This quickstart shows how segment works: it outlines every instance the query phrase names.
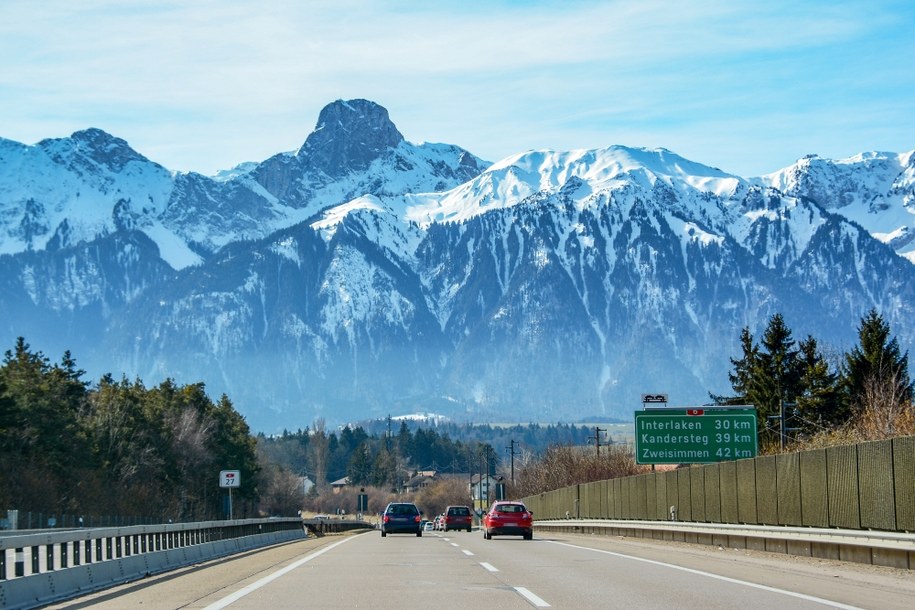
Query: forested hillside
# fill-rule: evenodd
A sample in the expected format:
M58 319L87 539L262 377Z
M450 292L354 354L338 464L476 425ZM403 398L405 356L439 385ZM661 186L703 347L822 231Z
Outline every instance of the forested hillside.
M215 402L206 395L203 384L179 386L168 380L148 389L141 381L104 376L95 384L87 383L69 351L57 364L19 338L13 350L5 352L0 375L0 506L57 515L119 515L142 516L152 520L202 520L222 517L222 494L217 482L220 469L240 470L243 481L257 481L256 443L245 422L225 395ZM255 513L257 485L243 485L239 490L234 512L239 515Z

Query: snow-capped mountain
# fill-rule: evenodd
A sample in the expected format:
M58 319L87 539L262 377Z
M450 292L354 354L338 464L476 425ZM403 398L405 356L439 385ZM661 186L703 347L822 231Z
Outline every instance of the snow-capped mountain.
M915 263L915 150L900 154L881 152L872 152L837 161L823 159L814 155L808 156L789 168L764 176L755 182L773 187L787 194L812 200L825 209L839 214L861 225L873 236Z
M70 349L92 373L124 372L154 383L164 377L205 382L211 392L227 392L257 430L307 425L317 414L334 421L402 412L433 411L460 418L572 419L585 415L630 416L641 392L667 392L678 404L701 404L711 392L727 392L727 373L744 325L756 332L778 311L800 338L809 334L840 349L852 345L860 317L872 306L881 311L904 346L915 338L915 246L903 236L912 233L913 154L875 153L837 162L810 157L783 171L747 180L664 151L622 147L575 151L528 151L489 165L454 145L407 143L381 107L363 99L327 105L301 149L215 175L172 174L100 130L29 146L0 140L0 339L10 345L19 334L50 355Z

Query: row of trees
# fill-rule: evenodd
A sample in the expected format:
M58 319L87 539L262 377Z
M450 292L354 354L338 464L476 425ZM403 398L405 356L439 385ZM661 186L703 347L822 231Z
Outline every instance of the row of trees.
M116 380L107 374L95 385L88 384L68 351L59 363L52 363L40 352L33 352L21 337L13 350L5 352L0 375L0 505L55 515L126 515L178 520L221 518L225 493L217 486L220 469L241 470L242 481L255 483L240 488L235 512L239 515L254 511L259 473L255 441L246 423L225 395L215 403L206 396L203 383L180 386L169 380L149 389L140 381Z
M294 433L286 432L277 437L258 436L259 446L268 460L285 466L293 471L305 474L321 488L326 483L346 477L352 485L397 489L418 470L433 470L452 473L476 471L482 456L488 456L488 467L492 470L496 451L487 443L476 442L468 443L452 440L448 434L441 434L432 428L418 428L413 432L406 422L401 422L398 432L369 435L362 426L344 427L339 433L327 431L323 420L317 420L313 429L300 430Z
M586 443L591 429L566 424L546 425L531 424L499 427L484 425L446 423L433 426L414 420L401 420L396 428L389 419L345 427L338 432L328 431L323 420L318 419L312 428L285 433L275 437L258 436L258 445L267 460L280 464L297 473L306 474L319 485L346 477L355 485L394 489L418 470L432 470L444 473L475 473L488 466L492 471L500 455L505 455L513 441L519 463L555 445L580 445Z
M752 404L757 408L761 445L774 444L790 427L795 440L852 428L861 440L915 433L915 419L912 408L913 384L909 376L908 353L901 351L896 338L891 336L889 324L873 309L862 318L858 328L859 344L850 351L830 360L812 335L797 343L780 313L772 316L758 344L747 327L741 333L742 356L730 359L734 369L728 374L734 394L727 396L712 396L717 404Z

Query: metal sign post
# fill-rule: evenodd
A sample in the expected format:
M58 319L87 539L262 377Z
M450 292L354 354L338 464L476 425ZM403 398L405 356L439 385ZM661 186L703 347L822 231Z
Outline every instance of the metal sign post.
M233 520L232 495L232 489L240 486L240 471L236 470L225 470L220 472L219 484L221 488L228 488L229 492L229 520Z

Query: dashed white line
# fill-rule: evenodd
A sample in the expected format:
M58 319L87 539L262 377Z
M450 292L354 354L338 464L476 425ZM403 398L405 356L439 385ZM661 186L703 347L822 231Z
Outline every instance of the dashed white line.
M490 572L498 572L499 570L490 564L486 562L480 562L480 565L484 568Z
M550 604L524 587L513 587L517 592L524 597L536 607L550 607Z
M462 551L465 555L470 556L474 556L474 553L466 549L462 549Z
M452 542L451 541L451 546L455 547L459 547L459 544Z

